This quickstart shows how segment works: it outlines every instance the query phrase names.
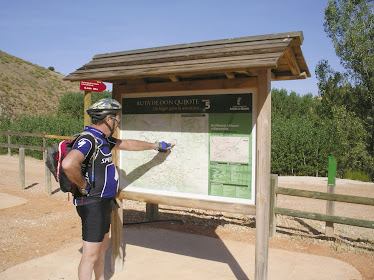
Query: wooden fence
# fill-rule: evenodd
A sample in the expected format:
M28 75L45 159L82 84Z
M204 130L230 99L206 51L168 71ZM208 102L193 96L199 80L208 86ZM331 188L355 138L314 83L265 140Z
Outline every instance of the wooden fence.
M25 189L25 149L43 152L43 160L45 163L46 155L46 149L47 151L46 143L46 139L56 139L63 140L71 138L71 136L67 136L51 135L43 133L28 133L20 132L0 131L0 135L7 135L7 143L0 143L0 147L8 148L8 155L11 156L11 149L19 149L19 183L21 190ZM23 145L15 144L11 144L11 136L42 137L43 141L42 147L38 146ZM51 195L51 173L45 165L45 181L46 183L45 190L48 195Z
M8 143L0 143L0 147L3 147L8 148L8 155L11 155L11 148L19 149L22 148L32 150L45 152L46 150L46 139L50 138L55 139L68 139L71 137L69 136L65 136L51 135L43 133L32 133L16 132L4 131L0 131L0 135L7 135L8 139ZM38 146L20 145L15 144L11 144L11 136L18 136L35 137L39 137L43 138L43 143L42 147Z
M315 213L291 209L281 208L277 207L277 194L309 198L324 200L327 202L332 201L366 205L374 206L374 198L363 197L320 192L294 189L281 187L278 186L278 175L271 175L271 185L270 214L270 219L269 223L270 229L270 236L274 236L276 232L276 215L284 215L288 216L315 220L324 221L331 224L336 223L368 228L374 229L374 221L365 220L353 218L337 216L327 214ZM0 143L0 147L4 147L8 148L8 154L11 155L10 150L12 148L19 149L19 169L20 173L19 178L21 190L25 188L25 180L24 176L25 172L25 163L24 150L27 149L39 151L43 151L43 156L44 162L46 157L46 139L49 138L62 140L72 138L68 136L49 135L44 133L26 133L18 132L0 131L0 135L8 135L8 143ZM43 137L43 147L11 144L11 135L37 137ZM48 168L45 166L46 193L51 196L51 174Z
M284 215L294 217L323 221L330 223L330 225L335 223L374 229L374 221L345 217L319 213L316 213L304 211L277 207L277 194L301 197L331 201L374 206L374 198L363 197L331 193L327 193L314 191L302 190L280 187L278 185L278 175L271 175L271 189L270 212L270 236L274 236L276 232L276 215ZM326 235L331 235L331 233L326 232Z

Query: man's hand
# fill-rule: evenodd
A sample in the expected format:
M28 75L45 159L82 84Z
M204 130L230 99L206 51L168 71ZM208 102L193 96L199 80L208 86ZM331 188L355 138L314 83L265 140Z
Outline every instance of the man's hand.
M161 142L156 142L156 146L158 151L161 152L166 152L170 150L171 150L171 148L176 144L167 143L163 141Z
M90 185L88 183L86 188L79 188L81 187L77 186L78 191L83 195L88 195L90 189Z

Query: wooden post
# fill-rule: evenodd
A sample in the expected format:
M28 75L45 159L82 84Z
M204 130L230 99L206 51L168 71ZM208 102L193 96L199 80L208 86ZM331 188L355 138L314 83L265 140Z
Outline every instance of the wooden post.
M11 139L9 134L7 138L8 138L8 145L12 144L11 143ZM8 156L11 156L11 149L12 148L8 147ZM8 132L10 132L9 129Z
M262 70L258 72L257 91L257 110L256 133L256 237L255 260L255 280L267 280L268 276L268 260L269 238L269 217L270 213L269 209L270 205L270 170L271 136L271 70Z
M45 170L45 191L47 195L51 195L52 194L51 189L51 173L46 164L44 164ZM45 138L46 132L43 132L43 161L46 162L47 158L47 157L46 138L46 136Z
M271 184L270 203L270 215L269 220L270 218L269 225L269 236L271 237L275 236L276 232L276 215L274 211L275 206L276 208L277 202L277 195L275 191L275 189L278 185L278 175L276 174L271 174Z
M119 204L120 208L112 212L111 221L111 271L114 273L119 272L123 270L123 260L124 256L123 247L123 200L120 200ZM122 103L121 96L119 89L119 85L113 84L112 98L116 100L121 104ZM113 161L118 168L119 165L119 151L112 151ZM115 138L120 138L119 132L119 128L117 128L113 135Z
M328 173L328 178L327 193L330 193L335 194L335 187L336 167L336 162L335 158L330 156L329 158ZM327 201L326 206L326 214L332 216L334 216L335 212L335 202L333 201ZM326 236L333 236L334 234L334 223L332 222L326 222L325 228L325 232Z
M51 173L49 169L46 164L44 164L45 168L45 191L47 195L51 195L52 194L51 189ZM44 150L44 153L43 158L45 159L44 162L46 161L47 154L47 150Z
M158 204L146 203L146 219L149 221L154 221L158 220Z
M84 96L84 126L88 126L91 125L91 120L89 116L86 111L91 105L91 92L89 91L85 91Z
M43 138L42 136L43 145L42 143L43 147L42 145L43 149L43 160L45 163L46 159L46 154L47 156L46 149L46 138L45 136L46 132L43 132Z
M120 207L116 210L112 212L111 217L111 271L114 273L123 271L123 259L124 255L123 248L123 201L116 199Z
M25 148L19 148L19 183L21 190L24 190L25 188Z

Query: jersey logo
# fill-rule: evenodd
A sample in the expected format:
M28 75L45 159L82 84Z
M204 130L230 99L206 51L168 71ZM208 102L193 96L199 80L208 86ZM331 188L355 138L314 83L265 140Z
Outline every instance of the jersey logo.
M84 139L82 139L78 141L77 146L79 148L80 148L86 144L86 140Z
M105 158L102 159L101 164L113 163L112 162L112 156Z

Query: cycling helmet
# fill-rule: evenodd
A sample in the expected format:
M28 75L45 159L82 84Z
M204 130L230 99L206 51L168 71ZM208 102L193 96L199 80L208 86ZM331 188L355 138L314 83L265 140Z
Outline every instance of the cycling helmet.
M121 104L117 101L113 99L109 98L105 98L96 102L90 107L86 110L89 116L93 119L101 120L105 118L105 116L110 115L114 115L119 111L123 108L122 107Z

